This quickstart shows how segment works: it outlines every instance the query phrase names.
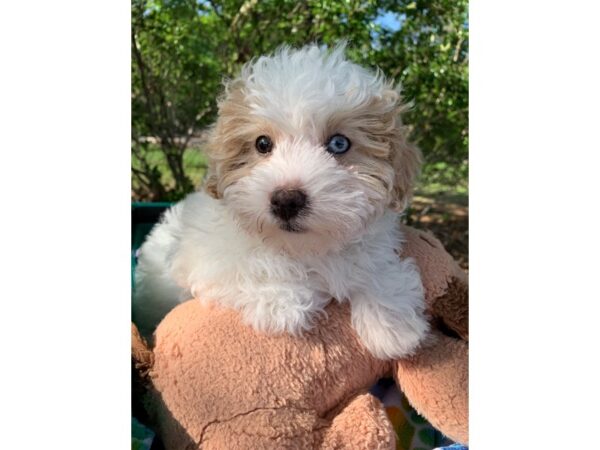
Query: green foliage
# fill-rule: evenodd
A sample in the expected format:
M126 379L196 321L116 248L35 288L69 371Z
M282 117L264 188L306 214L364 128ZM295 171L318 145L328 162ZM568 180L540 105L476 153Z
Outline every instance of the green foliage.
M415 104L405 120L413 126L413 138L423 150L426 160L423 175L426 182L444 186L463 186L466 190L468 135L468 25L466 0L425 0L421 1L361 0L326 1L256 0L132 0L132 169L134 196L139 199L174 200L191 190L205 167L203 160L191 158L195 165L189 163L190 144L216 117L216 97L220 94L222 76L234 77L241 65L256 56L270 52L283 43L299 46L312 42L332 45L344 39L350 42L349 57L360 64L379 68L403 85L405 99Z

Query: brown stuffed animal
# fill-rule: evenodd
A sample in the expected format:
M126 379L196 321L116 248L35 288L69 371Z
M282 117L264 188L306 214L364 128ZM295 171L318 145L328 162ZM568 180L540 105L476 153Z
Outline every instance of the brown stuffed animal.
M433 336L414 357L399 361L378 361L362 346L351 325L348 305L332 302L316 327L301 337L286 335L271 336L258 333L242 323L237 312L192 300L178 306L167 315L156 330L154 347L151 351L133 326L133 355L136 371L147 388L144 404L167 449L395 449L395 433L380 402L367 391L380 378L392 374L412 405L437 428L453 440L463 443L468 441L468 293L465 274L432 235L406 227L402 257L414 257L420 269L434 330Z

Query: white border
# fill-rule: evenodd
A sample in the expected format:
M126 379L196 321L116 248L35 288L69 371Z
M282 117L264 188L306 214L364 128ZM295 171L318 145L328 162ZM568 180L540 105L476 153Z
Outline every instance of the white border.
M470 11L470 226L471 335L470 346L471 449L572 449L597 448L600 444L597 434L600 376L598 325L600 314L598 280L600 254L599 177L600 80L598 42L598 2L517 1L489 2L472 0Z
M0 332L2 359L0 374L3 448L130 449L130 256L130 160L130 7L127 1L84 2L75 0L63 2L7 2L0 13L0 42L2 58L0 65L0 180L1 185L0 253L2 306Z
M0 185L2 196L0 239L2 369L0 375L4 448L38 447L115 449L130 447L129 346L129 126L130 122L129 3L118 0L92 3L71 0L67 2L8 2L0 15L1 68L0 73ZM491 2L472 0L470 17L471 219L470 237L471 323L471 449L596 448L600 376L598 360L598 264L599 128L598 7L596 2L515 1Z

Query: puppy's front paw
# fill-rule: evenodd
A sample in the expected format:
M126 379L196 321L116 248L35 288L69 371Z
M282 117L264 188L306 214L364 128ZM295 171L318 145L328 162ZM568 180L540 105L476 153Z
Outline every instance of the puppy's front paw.
M413 355L416 350L429 331L429 325L421 309L406 310L393 310L380 305L374 302L365 299L360 302L352 302L352 319L353 325L361 341L371 354L380 359L397 359Z
M287 333L297 335L311 328L320 314L324 314L323 308L327 301L324 295L301 287L273 289L269 294L261 293L255 301L247 303L243 309L243 315L246 322L257 330L271 334Z

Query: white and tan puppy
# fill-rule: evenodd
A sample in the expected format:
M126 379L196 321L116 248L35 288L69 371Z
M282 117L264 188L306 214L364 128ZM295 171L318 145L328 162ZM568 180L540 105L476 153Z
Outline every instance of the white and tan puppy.
M239 310L247 323L260 331L298 333L310 328L332 298L351 303L353 325L364 344L378 358L396 358L410 355L427 333L428 325L424 313L424 292L418 271L413 261L400 259L396 252L402 245L398 214L406 207L421 158L418 150L406 141L407 131L399 117L404 108L398 90L378 72L372 72L345 59L343 44L330 51L314 45L295 50L284 47L271 56L258 58L245 66L238 78L228 82L208 144L209 171L203 192L193 193L168 211L143 244L135 277L134 318L142 329L149 334L171 307L192 296Z

